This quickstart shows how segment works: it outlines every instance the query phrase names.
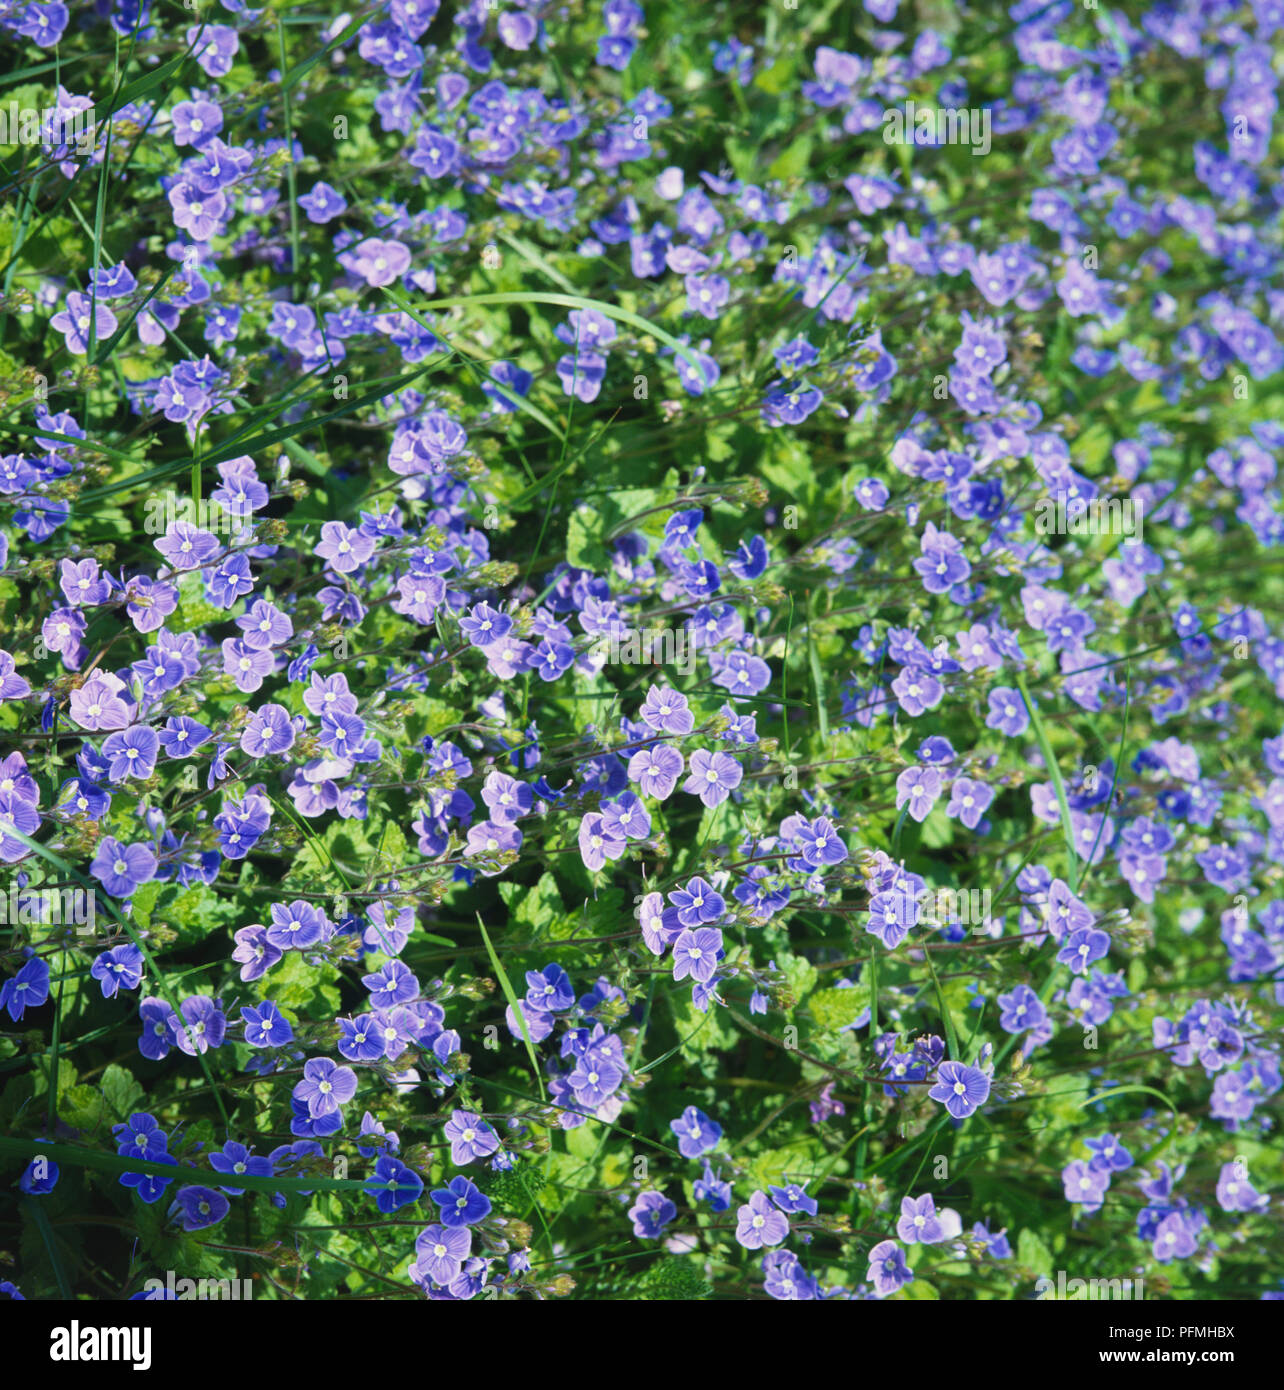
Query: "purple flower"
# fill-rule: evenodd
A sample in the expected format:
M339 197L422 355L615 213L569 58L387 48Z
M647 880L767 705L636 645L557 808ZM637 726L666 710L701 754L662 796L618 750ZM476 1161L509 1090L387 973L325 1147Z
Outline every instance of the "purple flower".
M465 1260L470 1256L472 1245L470 1232L466 1227L435 1224L427 1227L417 1236L415 1244L416 1260L414 1268L421 1278L426 1278L438 1285L447 1285L459 1277Z
M680 1117L670 1122L670 1128L678 1138L680 1152L689 1159L699 1158L702 1154L717 1147L723 1132L723 1128L694 1106L688 1106Z
M1198 1243L1180 1212L1172 1212L1160 1222L1154 1234L1152 1249L1155 1258L1163 1264L1175 1258L1185 1258L1195 1253Z
M91 977L98 980L104 998L114 998L121 987L132 991L140 986L144 967L144 958L140 949L133 944L128 943L104 951L96 957L90 969Z
M990 1091L990 1079L979 1069L954 1061L943 1061L937 1069L937 1082L929 1091L929 1098L945 1104L947 1110L954 1119L963 1119L971 1115L988 1098Z
M186 521L175 521L168 526L164 537L152 543L174 570L183 571L200 568L214 560L220 549L219 542L213 534Z
M456 1109L445 1126L446 1137L451 1143L451 1161L460 1166L493 1153L500 1147L500 1141L489 1123L473 1112Z
M582 860L586 868L592 872L601 870L607 860L618 860L627 850L627 838L611 835L604 817L598 813L588 813L581 820L578 836L578 841Z
M222 1045L226 1030L226 1018L214 1000L202 995L193 995L180 1004L180 1016L171 1016L170 1021L178 1048L188 1055L195 1056Z
M79 293L68 294L67 308L51 318L51 327L64 334L68 351L75 355L87 355L91 335L98 346L107 341L117 329L118 321L110 309L100 301L92 305L90 297Z
M70 698L70 717L80 728L92 732L125 728L131 721L131 712L122 695L126 688L123 682L109 673L96 673L78 689L73 689Z
M274 964L283 958L283 951L270 943L265 928L260 925L252 925L238 930L233 936L237 944L232 953L232 960L241 965L240 978L248 982L259 978Z
M328 1058L314 1058L305 1063L302 1080L295 1085L293 1097L307 1105L308 1115L314 1119L336 1114L341 1106L352 1100L357 1088L357 1075L351 1068L339 1066Z
M259 707L244 728L240 742L241 751L254 758L279 755L289 750L295 742L295 731L288 711L280 704L268 703Z
M168 196L175 225L189 234L196 243L209 242L216 233L227 210L227 201L219 191L204 192L192 184L179 181L168 190Z
M673 972L674 981L679 981L689 976L699 983L708 983L716 970L719 957L722 952L723 940L721 930L706 927L694 930L684 929L674 943Z
M1017 1033L1029 1028L1040 1028L1047 1017L1046 1010L1033 989L1029 985L1019 984L1006 994L1000 994L997 1001L1001 1010L1000 1025L1006 1032Z
M389 286L409 269L411 260L409 249L399 241L368 238L357 244L352 260L352 269L369 285L376 288Z
M458 1175L449 1182L444 1189L434 1190L430 1195L440 1210L441 1224L453 1228L476 1224L490 1214L492 1207L488 1198L466 1177Z
M128 898L141 884L152 881L157 870L157 860L150 847L143 844L123 845L111 836L100 841L95 857L90 866L90 871L103 885L104 890L112 897Z
M23 858L31 851L9 831L16 831L28 837L33 836L41 824L41 818L37 808L27 800L13 792L0 792L0 862L14 863Z
M897 1227L898 1237L908 1245L916 1243L935 1244L957 1235L961 1229L961 1224L957 1224L957 1214L946 1208L938 1215L933 1198L929 1193L918 1198L904 1197L901 1202L901 1215Z
M1029 714L1022 696L1018 690L1007 687L997 687L989 693L989 713L985 722L987 727L998 731L1009 737L1018 736L1026 731L1030 723Z
M143 779L152 776L159 750L159 739L155 731L146 725L135 725L125 730L111 733L103 743L102 753L109 761L109 777L112 782L119 782L129 778Z
M14 976L6 980L0 988L0 1009L7 1009L11 1019L15 1022L21 1022L25 1009L38 1007L46 1002L49 994L50 972L48 964L40 957L32 957L26 961Z
M672 794L684 767L684 756L677 750L666 744L660 744L636 752L630 759L628 766L628 778L637 783L644 794L662 801Z
M795 835L795 840L799 844L801 857L808 868L820 870L844 862L848 856L848 852L836 826L827 818L822 816L817 818L813 824L801 823Z
M269 908L272 926L266 928L265 941L280 952L290 949L301 949L315 944L321 939L323 932L321 913L305 900L299 899L286 903L273 903Z
M338 573L345 574L353 572L370 559L375 549L375 540L338 521L324 522L321 528L321 539L312 552L325 561Z
M223 115L221 109L213 103L199 99L199 101L183 101L176 104L171 111L174 144L178 146L190 145L200 149L211 141L223 128Z
M244 1022L244 1042L251 1047L281 1047L293 1039L293 1032L289 1023L271 1001L266 1000L259 1004L241 1008L241 1016Z
M893 1294L913 1281L915 1277L907 1265L904 1252L894 1240L879 1242L870 1252L866 1280L874 1286L875 1293L881 1298Z
M946 812L948 816L960 819L968 829L976 829L981 817L994 799L994 791L984 784L966 777L957 777L951 787L951 796Z
M319 181L313 187L310 192L297 198L298 204L307 214L309 221L318 224L323 224L340 215L347 210L348 204L341 194L327 183Z
M633 1223L634 1234L641 1239L659 1239L663 1229L676 1215L676 1205L660 1192L649 1190L641 1193L628 1214Z
M1108 954L1111 942L1108 934L1102 931L1082 929L1071 933L1058 953L1057 960L1066 965L1075 973L1086 975L1092 962L1102 959Z
M648 727L656 731L672 735L684 735L693 731L694 717L689 708L687 698L681 693L651 685L638 715Z
M736 1241L746 1249L755 1250L779 1245L789 1236L790 1224L786 1215L774 1207L767 1195L761 1191L755 1191L747 1204L740 1206L737 1211Z
M689 764L689 775L683 786L684 792L699 796L703 804L709 808L716 807L726 800L732 790L740 785L744 772L736 759L722 752L697 749L691 754Z
M244 693L253 693L262 686L264 678L271 673L276 664L276 658L271 651L255 651L240 640L224 639L221 646L224 674L232 676L237 688Z
M720 920L727 913L724 899L702 878L697 877L689 881L685 887L676 889L669 894L669 900L677 911L677 918L683 927L694 929Z
M139 1051L150 1060L162 1060L177 1041L172 1021L177 1017L163 1000L155 997L143 998L140 1004L140 1021L143 1029L139 1039Z
M204 1186L192 1185L180 1188L169 1210L169 1217L178 1217L184 1230L189 1232L199 1230L216 1224L225 1218L231 1205L223 1192Z
M898 810L908 804L908 814L919 824L925 820L941 793L942 784L939 771L932 767L913 767L905 770L898 776L896 806Z

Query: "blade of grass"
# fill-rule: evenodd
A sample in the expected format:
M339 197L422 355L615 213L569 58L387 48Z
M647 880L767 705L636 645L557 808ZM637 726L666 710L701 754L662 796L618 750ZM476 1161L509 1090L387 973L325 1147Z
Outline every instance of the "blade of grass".
M688 346L644 317L603 300L574 295L524 291L455 296L431 300L417 306L422 311L487 304L525 305L538 303L571 309L591 309L658 339L691 365L706 386L711 385L697 357Z
M547 1098L535 1049L526 1020L510 981L494 949L481 916L477 913L478 924L491 965L495 972L505 997L519 1024L531 1066L535 1076L542 1100L547 1104Z
M1044 723L1034 700L1030 695L1022 674L1018 673L1015 678L1015 683L1025 702L1034 732L1055 790L1068 861L1067 880L1071 891L1077 894L1079 881L1079 862L1065 787L1055 754L1052 749Z

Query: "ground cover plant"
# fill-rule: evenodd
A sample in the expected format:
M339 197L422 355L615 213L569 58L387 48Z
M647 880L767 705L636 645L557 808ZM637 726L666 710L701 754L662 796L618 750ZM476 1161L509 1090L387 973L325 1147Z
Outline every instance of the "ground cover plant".
M200 1286L261 1300L1029 1300L1086 1296L1254 1300L1284 1297L1279 1227L1284 820L1284 414L1279 0L987 5L935 0L284 3L0 3L0 1293L25 1300L187 1298Z

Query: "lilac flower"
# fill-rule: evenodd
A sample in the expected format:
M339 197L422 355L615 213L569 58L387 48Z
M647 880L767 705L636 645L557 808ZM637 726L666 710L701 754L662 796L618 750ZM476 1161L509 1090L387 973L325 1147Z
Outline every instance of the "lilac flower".
M369 285L376 288L391 285L409 269L411 257L408 248L399 241L367 238L356 245L351 268Z
M627 850L627 838L611 835L604 817L597 813L588 813L581 819L578 840L582 861L590 872L600 871L608 860L618 860Z
M904 1197L901 1202L901 1216L897 1225L897 1234L907 1245L916 1243L936 1244L960 1234L961 1225L955 1212L947 1208L938 1213L932 1195L926 1194L918 1198Z
M259 1004L241 1008L241 1016L244 1022L244 1040L250 1047L281 1047L293 1039L293 1031L289 1023L271 1001L266 1000Z
M112 837L106 837L99 844L89 871L102 883L104 891L113 897L128 898L141 884L152 881L156 874L157 860L150 847L144 844L124 845Z
M327 1058L313 1058L304 1064L303 1078L293 1089L294 1098L306 1104L309 1115L315 1118L333 1115L356 1094L357 1075L351 1068L339 1066Z
M146 725L135 725L125 730L111 733L104 741L102 750L110 765L108 774L112 782L119 782L129 778L149 778L154 770L159 750L159 740L155 731Z
M172 108L171 115L174 143L178 146L191 145L198 149L208 144L223 129L223 115L221 109L213 103L201 100L179 102Z
M876 1295L881 1298L895 1293L913 1281L915 1277L907 1265L904 1252L894 1240L879 1242L870 1252L866 1280L873 1285Z
M898 810L907 806L909 815L917 822L924 822L941 793L942 784L940 774L934 767L913 767L907 769L898 776L896 785L897 791L896 806Z
M90 732L123 729L131 722L130 707L122 697L126 688L123 682L109 673L96 673L78 689L73 689L70 698L70 712L72 720L81 728Z
M1195 1253L1198 1243L1180 1212L1175 1211L1166 1216L1159 1224L1154 1234L1152 1246L1154 1257L1161 1263L1167 1263L1174 1259L1186 1258Z
M243 730L240 745L243 752L254 758L280 755L288 751L295 743L295 731L288 711L281 705L269 703L261 706L256 710Z
M691 753L688 767L689 775L682 788L685 792L698 796L707 808L719 806L742 781L743 769L737 760L722 752L697 749Z
M975 830L985 812L994 799L994 790L982 783L966 777L959 777L951 784L951 796L946 812L950 817L959 819L968 829Z
M996 687L988 695L990 711L985 721L988 728L994 729L1009 737L1015 737L1024 733L1029 727L1030 719L1023 697L1018 690L1007 687Z
M753 1250L779 1245L789 1236L790 1224L786 1215L773 1206L766 1194L761 1191L755 1191L747 1204L740 1206L737 1211L737 1227L735 1237L738 1243L745 1248Z
M456 1109L445 1126L446 1137L451 1143L451 1161L460 1166L496 1152L500 1145L498 1137L488 1123L475 1113Z
M629 761L628 772L629 779L637 783L644 794L662 801L668 798L673 792L684 767L684 756L677 750L665 744L658 744L633 754Z
M321 540L312 551L340 574L351 573L370 560L375 550L375 540L340 522L330 520L321 526Z
M23 858L31 851L11 832L15 831L31 838L40 827L41 819L39 812L31 802L11 791L0 793L0 862L14 863Z
M1000 1026L1009 1033L1018 1033L1029 1028L1041 1028L1046 1019L1046 1010L1033 989L1024 984L1018 984L1009 993L998 995L998 1003L1001 1011Z
M415 1240L415 1267L421 1279L427 1278L437 1285L448 1285L459 1276L464 1262L471 1252L472 1240L470 1231L466 1227L435 1224L424 1229Z
M628 1214L633 1223L633 1233L640 1239L659 1239L663 1229L676 1215L676 1205L657 1191L647 1190L642 1192Z
M441 1224L449 1228L472 1226L485 1219L492 1210L491 1201L467 1178L459 1174L442 1188L431 1192L432 1201L439 1207Z
M299 196L298 205L306 212L309 221L318 224L327 223L347 210L348 205L345 199L329 184L323 181L318 181L307 194Z
M87 355L91 336L97 345L101 345L111 338L119 324L114 314L103 302L91 303L90 296L71 292L68 296L66 309L55 315L50 321L52 327L64 335L68 351L77 356Z
M129 942L100 953L90 967L91 977L98 980L104 998L114 998L121 987L130 990L139 988L144 970L144 958L140 949Z
M723 943L721 930L706 927L694 930L684 929L674 943L673 979L679 981L689 976L699 983L708 983L716 970Z
M694 730L694 716L689 709L687 698L680 693L652 685L639 711L640 718L650 728L658 732L673 735L686 735Z
M231 1205L223 1192L204 1186L190 1185L180 1188L168 1213L171 1218L177 1218L184 1230L189 1232L203 1229L217 1224L225 1218Z
M171 1015L170 1023L178 1049L189 1055L195 1056L222 1045L226 1029L226 1018L215 1001L204 995L194 995L181 1002L179 1015Z
M957 1120L966 1118L985 1102L990 1092L990 1079L979 1069L954 1061L943 1061L936 1070L937 1082L928 1092L930 1098L944 1104L950 1115Z
M679 1151L687 1158L694 1159L717 1147L722 1137L722 1127L710 1119L704 1112L693 1106L688 1106L680 1117L671 1121L669 1127L678 1138Z
M726 914L725 900L702 878L696 877L688 882L684 887L673 890L669 895L669 900L677 911L677 918L682 927L694 929L721 920Z
M1067 1201L1083 1205L1085 1210L1098 1210L1111 1181L1110 1171L1096 1168L1081 1160L1074 1160L1063 1169L1061 1175Z
M49 996L50 972L47 962L39 957L32 957L24 963L15 974L0 985L0 1009L6 1009L14 1023L21 1022L26 1009L38 1007L46 1002Z

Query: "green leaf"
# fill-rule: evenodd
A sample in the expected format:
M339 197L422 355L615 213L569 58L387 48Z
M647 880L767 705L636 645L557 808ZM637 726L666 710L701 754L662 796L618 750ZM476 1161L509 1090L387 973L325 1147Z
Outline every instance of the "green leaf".
M547 1099L538 1059L523 1009L520 1005L511 983L495 951L479 912L477 921L488 956L509 1006L518 1022L529 1059L542 1099Z
M1042 1240L1035 1232L1027 1229L1021 1231L1018 1241L1017 1252L1017 1261L1031 1270L1036 1277L1051 1276L1054 1272L1055 1261L1054 1257Z
M818 1024L827 1031L838 1031L852 1024L871 1003L871 991L868 984L863 982L848 988L830 988L817 991L808 999L808 1005Z
M125 1121L138 1106L144 1095L144 1089L128 1070L114 1063L104 1070L99 1086L106 1105L117 1122Z

